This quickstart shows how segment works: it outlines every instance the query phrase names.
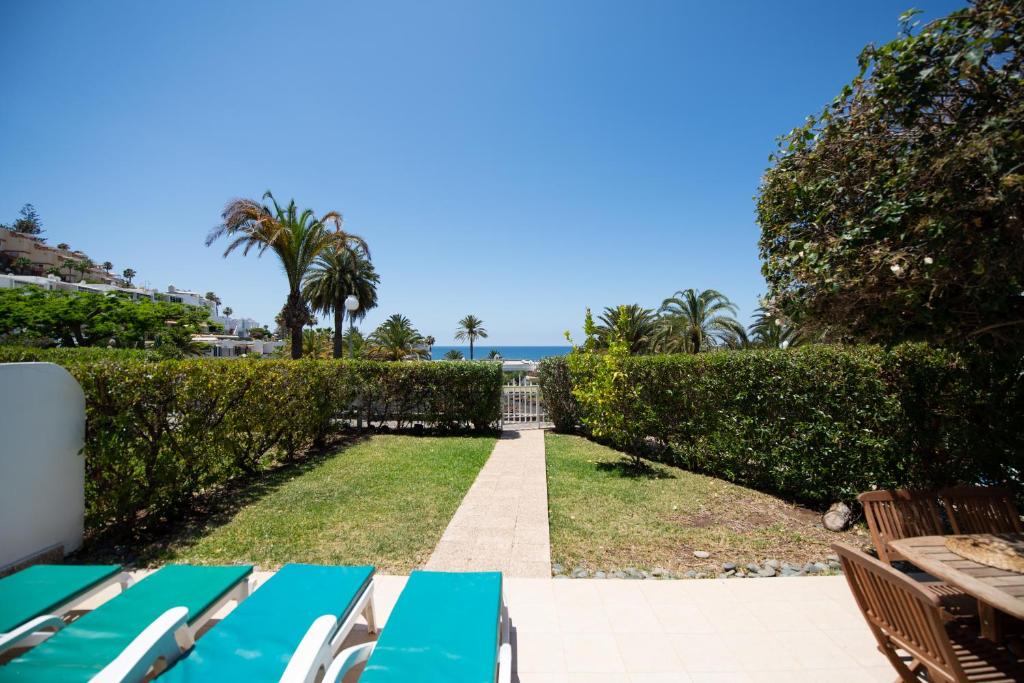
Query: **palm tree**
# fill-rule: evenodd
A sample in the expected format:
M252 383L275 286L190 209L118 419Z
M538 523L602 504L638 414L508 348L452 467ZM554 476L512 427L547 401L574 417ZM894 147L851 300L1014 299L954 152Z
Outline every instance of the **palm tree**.
M112 262L108 261L104 261L102 264L102 269L109 275L110 271L114 268Z
M62 242L57 245L57 249L62 251L66 251L69 250L70 246L69 244L65 243Z
M311 315L301 292L303 278L318 256L338 241L338 234L328 229L328 224L333 223L339 231L343 217L337 212L329 212L318 218L310 208L300 212L293 199L286 207L281 207L268 190L261 199L270 201L270 205L250 199L236 199L229 202L222 213L222 223L212 230L205 241L208 247L223 235L233 239L224 251L225 257L240 246L245 256L254 248L260 256L269 249L277 255L288 280L289 291L282 312L282 321L291 334L291 355L294 360L302 357L302 328Z
M805 340L801 332L782 319L773 315L763 307L758 307L754 320L749 329L753 342L759 346L770 348L786 348L803 344Z
M428 352L428 357L432 359L432 346L436 343L436 339L432 336L428 335L428 336L424 337L423 343L427 346Z
M344 347L351 349L351 357L356 359L364 357L367 353L368 344L366 339L358 328L352 327L348 332L344 333L342 339Z
M131 286L133 278L137 275L136 271L131 268L127 268L122 272L122 276L125 280L128 286Z
M231 307L226 307L223 311L224 316L228 318L232 315L234 311Z
M427 353L422 335L414 328L408 318L400 314L393 314L377 327L371 336L373 347L372 351L373 355L386 360L401 360L409 356L424 357Z
M487 356L489 360L502 360L501 354L495 349L491 349Z
M377 306L377 286L379 278L371 262L367 244L361 237L338 230L336 244L319 255L303 281L303 294L315 312L334 315L334 358L340 358L344 356L342 341L344 330L345 300L350 295L355 295L361 305L352 315L354 320L364 319L368 311Z
M713 289L699 291L692 289L678 291L671 297L664 300L660 309L662 332L660 336L664 351L683 351L698 353L707 348L720 343L742 326L735 318L737 308L726 296Z
M651 351L656 327L657 317L653 310L645 308L637 304L632 304L615 307L606 307L603 313L598 318L600 324L596 325L595 332L598 348L607 348L614 333L628 344L630 353L635 354L647 353Z
M14 260L13 265L15 269L21 274L27 273L32 266L32 262L28 257L20 256Z
M87 257L76 262L74 270L80 273L82 281L83 279L84 281L86 272L96 267L95 266L94 262Z
M464 356L460 350L454 349L450 349L444 354L443 359L450 361L457 361L464 360Z
M477 338L487 338L488 334L485 328L483 328L483 321L471 314L461 319L458 324L459 326L455 334L455 339L462 341L468 340L470 349L470 360L474 359L474 343Z

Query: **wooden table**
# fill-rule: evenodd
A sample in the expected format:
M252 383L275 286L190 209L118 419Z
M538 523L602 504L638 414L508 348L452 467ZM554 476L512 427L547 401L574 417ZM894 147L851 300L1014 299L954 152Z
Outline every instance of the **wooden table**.
M997 612L1001 612L1024 621L1024 574L1003 570L969 560L948 550L945 544L946 536L924 536L907 538L889 542L889 546L919 568L935 577L955 586L978 600L979 613L983 636L997 642L1001 641Z

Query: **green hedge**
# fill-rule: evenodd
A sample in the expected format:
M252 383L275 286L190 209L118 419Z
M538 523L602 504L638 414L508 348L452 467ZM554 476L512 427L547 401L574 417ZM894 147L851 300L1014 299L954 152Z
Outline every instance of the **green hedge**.
M935 487L958 482L1004 482L1021 491L1021 469L1024 464L1024 433L1019 415L1024 414L1024 386L1021 362L1005 363L910 344L891 349L812 345L784 351L722 351L696 355L629 357L620 367L632 390L628 400L631 435L606 434L611 442L647 436L670 446L670 457L682 466L750 486L817 503L852 499L858 492L876 487ZM546 401L556 423L602 432L591 416L601 412L588 406L587 384L595 382L606 361L598 355L545 361L541 378ZM570 381L543 381L567 374Z
M39 360L61 363L80 382L86 397L87 423L85 444L87 524L92 530L110 525L130 527L143 517L151 519L182 511L199 494L242 473L257 473L300 454L358 418L366 426L410 427L417 423L436 430L489 429L499 420L502 378L500 365L491 363L426 363L237 359L146 360L116 355L104 357L72 350L28 354L0 347L0 361Z

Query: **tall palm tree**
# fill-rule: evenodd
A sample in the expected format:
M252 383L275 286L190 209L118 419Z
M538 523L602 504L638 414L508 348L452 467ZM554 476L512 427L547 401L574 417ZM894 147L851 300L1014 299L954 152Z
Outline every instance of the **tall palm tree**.
M132 285L132 281L137 274L135 270L131 268L127 268L122 272L122 276L126 282L129 287Z
M428 335L424 338L423 342L427 347L428 353L428 357L432 359L432 346L436 344L436 340L432 335Z
M657 317L653 311L636 304L606 307L603 312L598 318L599 323L595 328L597 348L607 348L614 333L628 344L630 353L635 354L649 353L652 349Z
M344 347L351 350L351 357L357 359L362 358L367 354L368 346L368 342L359 329L355 327L351 327L349 331L344 333L342 338Z
M721 343L742 326L734 317L738 308L724 295L713 289L699 291L692 289L678 291L671 297L664 300L659 311L661 315L662 337L665 351L685 351L696 353Z
M400 314L393 314L377 327L371 336L372 350L374 356L387 360L401 360L410 356L423 357L427 354L423 337L414 327L408 318Z
M251 199L236 199L229 201L222 213L222 223L212 230L206 240L207 247L224 235L231 240L224 252L225 257L239 247L245 256L254 248L260 256L269 249L277 255L287 278L289 290L282 312L282 323L290 331L292 359L302 358L302 332L304 324L310 319L310 311L302 295L302 284L304 276L319 255L338 243L338 232L329 230L328 225L333 224L339 232L343 217L337 212L331 211L318 218L311 209L299 210L293 199L285 207L281 207L268 190L262 198L267 204Z
M458 324L459 326L455 334L455 339L462 341L468 340L470 349L470 360L474 359L474 343L477 338L487 338L488 334L486 330L483 326L483 321L471 314L461 319Z
M355 295L361 306L353 313L353 320L363 319L369 310L376 307L379 278L371 262L367 245L361 237L338 230L336 244L319 255L303 281L303 294L315 312L334 315L334 341L333 354L336 359L344 356L343 338L344 332L345 299L350 295Z
M113 264L109 261L105 261L102 265L102 269L109 275L110 272L113 268Z

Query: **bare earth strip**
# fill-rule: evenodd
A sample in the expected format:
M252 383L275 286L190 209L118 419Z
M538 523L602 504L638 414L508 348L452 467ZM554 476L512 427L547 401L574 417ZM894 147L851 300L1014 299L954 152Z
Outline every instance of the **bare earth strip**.
M526 577L550 577L550 543L548 526L547 487L543 430L538 430L505 431L448 526L425 567L429 570L452 571L503 571L507 576Z

